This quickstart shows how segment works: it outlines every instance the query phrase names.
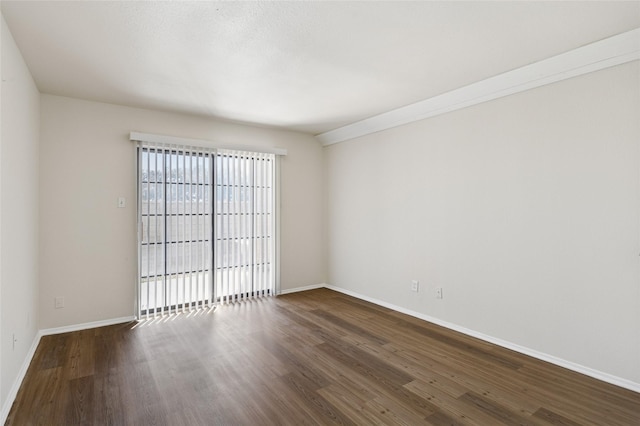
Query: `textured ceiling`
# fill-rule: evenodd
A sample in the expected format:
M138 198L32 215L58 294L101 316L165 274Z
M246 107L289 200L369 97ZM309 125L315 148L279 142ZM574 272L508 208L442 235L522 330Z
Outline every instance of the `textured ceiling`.
M287 128L317 134L443 93L640 26L640 2L312 2L26 2L1 1L2 12L41 92L118 104L183 112L249 123Z

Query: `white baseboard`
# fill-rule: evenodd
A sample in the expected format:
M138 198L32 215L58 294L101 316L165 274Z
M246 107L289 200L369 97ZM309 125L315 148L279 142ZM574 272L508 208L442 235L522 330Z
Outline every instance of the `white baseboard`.
M40 341L43 336L82 330L99 327L118 324L135 320L135 317L132 316L128 317L124 317L66 326L39 330L36 335L21 367L3 405L0 414L0 424L4 424L6 421L19 389L22 383Z
M281 295L293 293L310 290L328 287L326 284L322 283L323 284L319 284L311 285L289 289L280 290L279 295Z
M58 334L69 332L76 331L112 325L134 321L136 317L132 316L103 320L91 322L59 327L39 330L42 336Z
M532 349L525 347L451 323L380 300L373 298L348 290L330 285L325 285L326 288L381 306L430 322L441 326L476 338L556 365L632 391L640 393L640 384L627 379L622 378L566 360Z
M42 335L40 332L37 332L33 340L32 344L13 384L9 391L2 408L0 415L0 424L5 424L10 411L29 366L32 360Z

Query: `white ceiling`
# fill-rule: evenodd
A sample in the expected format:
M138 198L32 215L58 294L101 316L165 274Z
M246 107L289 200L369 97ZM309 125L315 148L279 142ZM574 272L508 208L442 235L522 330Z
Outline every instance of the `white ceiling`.
M148 2L121 1L101 2L34 2L1 1L1 10L41 92L118 104L176 111L318 134L512 70L640 26L640 1L540 2Z

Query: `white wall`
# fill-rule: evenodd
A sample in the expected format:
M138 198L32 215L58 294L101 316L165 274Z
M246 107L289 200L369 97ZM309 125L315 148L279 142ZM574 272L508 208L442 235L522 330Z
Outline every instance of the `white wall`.
M0 218L0 284L1 300L0 315L1 319L0 336L0 404L4 405L37 333L38 249L38 194L39 142L39 93L7 26L2 16L1 31L1 67L2 89L1 105L2 111L0 171L0 204L2 208ZM13 340L14 333L17 339L14 349Z
M132 108L47 95L41 95L41 195L40 248L41 261L40 312L40 328L49 328L134 315L136 271L135 147L128 139L129 131L136 131L246 145L288 148L288 155L281 161L281 289L287 289L326 282L323 237L322 203L323 181L323 164L322 147L310 136L298 133L254 127L171 113ZM53 309L55 296L64 296L66 306L62 309ZM119 195L127 198L127 208L116 208Z
M329 284L351 291L640 384L640 229L640 154L640 69L637 61L325 148L328 205L327 209ZM418 294L410 292L410 280L419 279L422 288ZM443 287L444 299L435 299L435 287Z

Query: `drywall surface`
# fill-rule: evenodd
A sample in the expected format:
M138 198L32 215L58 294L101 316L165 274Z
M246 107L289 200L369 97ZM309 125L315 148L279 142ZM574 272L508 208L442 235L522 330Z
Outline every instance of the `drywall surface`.
M281 162L281 290L326 282L324 257L322 205L323 171L322 148L313 137L298 133L246 126L179 114L126 107L42 94L41 158L41 257L40 328L49 328L134 315L134 297L136 285L136 147L128 138L131 131L207 140L243 145L287 148L288 154ZM65 308L54 309L54 297L65 297ZM117 197L126 197L126 208L117 208Z
M325 148L326 171L329 284L380 300L623 379L640 384L640 238L639 226L640 204L640 69L637 61ZM411 292L411 280L420 280L420 292ZM436 288L443 288L443 299L436 299Z
M2 93L1 104L2 112L0 172L0 204L2 208L0 219L0 277L1 307L0 403L3 408L7 398L37 334L38 250L38 211L39 125L40 116L39 93L3 17L1 27L1 65Z

